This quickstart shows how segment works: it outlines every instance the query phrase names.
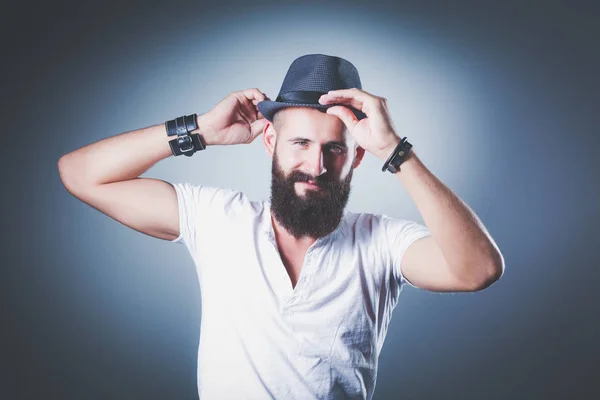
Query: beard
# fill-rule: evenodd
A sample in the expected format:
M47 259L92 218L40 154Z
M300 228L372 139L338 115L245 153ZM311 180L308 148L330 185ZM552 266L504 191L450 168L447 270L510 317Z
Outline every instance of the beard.
M295 238L307 237L318 238L326 235L335 230L341 221L350 194L353 169L351 169L346 178L342 181L332 180L322 175L315 177L297 170L292 171L287 177L281 168L275 151L273 156L272 169L271 198L271 210L276 220ZM320 189L306 189L304 196L300 196L296 193L295 182L305 182L313 180Z

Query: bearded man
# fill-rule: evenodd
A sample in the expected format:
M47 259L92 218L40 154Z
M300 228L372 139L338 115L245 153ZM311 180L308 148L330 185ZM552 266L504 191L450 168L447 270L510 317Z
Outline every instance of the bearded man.
M231 93L207 113L183 116L167 122L98 141L62 157L59 162L60 179L71 194L132 229L186 246L196 264L202 299L202 310L197 379L200 399L371 399L375 388L379 355L402 287L407 284L429 291L461 292L482 290L500 278L505 261L495 243L473 211L424 166L405 137L399 136L389 115L385 98L363 91L356 67L344 58L322 54L308 54L293 60L275 102L256 88ZM171 156L190 155L213 146L249 143L262 134L265 148L272 158L271 200L253 201L240 191L184 182L172 184L158 179L138 177L158 161ZM427 226L403 219L346 210L353 172L368 151L383 162L382 170L389 173L408 190Z

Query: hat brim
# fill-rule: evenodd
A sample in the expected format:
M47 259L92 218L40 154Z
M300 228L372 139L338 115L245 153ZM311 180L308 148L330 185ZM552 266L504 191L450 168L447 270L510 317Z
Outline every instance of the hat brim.
M297 103L281 102L265 100L258 103L257 106L262 115L269 121L272 122L274 114L278 111L285 108L290 107L294 107L298 106L318 109L324 112L329 108L339 104L329 104L325 105L317 104ZM343 105L352 111L358 120L363 119L367 117L364 113L348 105Z

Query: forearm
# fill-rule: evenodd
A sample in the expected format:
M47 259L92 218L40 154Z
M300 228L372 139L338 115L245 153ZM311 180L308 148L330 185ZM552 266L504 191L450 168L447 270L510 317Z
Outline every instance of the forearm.
M467 204L463 201L445 185L422 163L412 149L408 157L395 174L407 190L420 212L426 225L430 230L434 239L440 248L450 268L454 270L456 276L463 277L469 281L473 279L484 281L499 277L503 271L504 263L502 256L496 244L480 220Z
M113 182L128 180L140 176L159 161L172 155L168 141L173 139L173 136L167 136L165 127L163 123L123 133L94 142L67 154L61 157L58 164L61 178L65 184L75 187L88 187ZM197 119L199 130L192 131L195 133L201 130L202 118L200 114Z

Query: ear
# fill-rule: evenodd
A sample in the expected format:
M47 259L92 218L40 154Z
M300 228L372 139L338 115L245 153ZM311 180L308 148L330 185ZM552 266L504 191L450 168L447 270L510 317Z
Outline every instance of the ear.
M355 150L355 158L352 167L353 169L358 167L360 164L363 158L365 153L365 149L360 146L357 146Z
M262 137L263 137L263 144L264 142L266 152L272 157L275 150L275 147L277 135L275 128L272 122L267 120L265 124Z

